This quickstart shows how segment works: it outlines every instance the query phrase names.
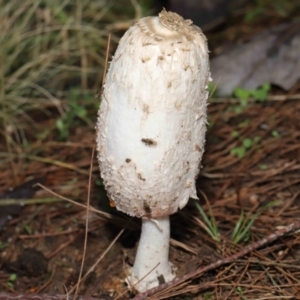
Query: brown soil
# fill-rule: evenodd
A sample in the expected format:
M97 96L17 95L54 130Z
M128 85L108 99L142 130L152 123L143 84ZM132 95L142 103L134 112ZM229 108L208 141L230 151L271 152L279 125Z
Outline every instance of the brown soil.
M220 242L214 241L199 224L200 215L192 201L180 212L172 216L172 233L171 260L178 268L177 275L183 275L237 252L247 245L272 233L280 227L299 219L300 187L300 102L292 100L282 101L267 101L262 104L251 103L239 116L232 112L233 103L213 103L209 106L210 126L207 135L207 142L202 171L198 181L200 202L209 216L208 206L202 195L207 197L219 228ZM78 280L84 249L86 213L85 208L64 200L47 204L25 205L0 231L1 248L0 253L0 292L11 293L66 295L74 290ZM300 238L297 232L277 239L277 240L232 262L204 273L200 278L194 277L178 287L153 296L152 299L162 299L177 295L178 299L283 299L300 299L299 245ZM127 267L132 265L139 236L139 220L131 219L110 207L102 186L99 186L99 173L96 159L93 159L90 202L92 206L103 212L89 212L86 255L82 271L82 276L91 271L79 287L78 294L101 299L127 299L133 296L124 282ZM94 143L94 131L87 128L77 128L70 137L68 142L55 142L51 140L41 144L38 140L20 154L1 164L0 186L3 191L34 178L55 193L81 203L86 203L89 189L89 171ZM256 212L260 212L245 239L235 246L230 240L230 235L242 212L251 218ZM230 153L232 148L240 146L245 138L261 138L240 159ZM54 197L46 190L39 187L32 198L37 199ZM112 245L113 240L122 231L122 236ZM239 137L233 137L232 131L239 131ZM95 266L96 261L106 252L103 259ZM37 157L47 159L47 161L38 161ZM15 280L10 274L17 274ZM1 206L2 214L6 206ZM40 124L41 128L49 121ZM19 190L29 188L20 186ZM4 145L0 151L5 151Z

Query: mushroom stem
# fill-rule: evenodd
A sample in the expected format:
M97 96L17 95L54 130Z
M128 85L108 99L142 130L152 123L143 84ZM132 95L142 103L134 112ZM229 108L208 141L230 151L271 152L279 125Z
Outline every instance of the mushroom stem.
M170 223L169 216L165 216L165 217L153 219L142 219L142 229L141 236L130 280L131 284L140 292L147 290L160 284L171 280L175 277L172 272L171 264L169 261L169 251L170 229Z

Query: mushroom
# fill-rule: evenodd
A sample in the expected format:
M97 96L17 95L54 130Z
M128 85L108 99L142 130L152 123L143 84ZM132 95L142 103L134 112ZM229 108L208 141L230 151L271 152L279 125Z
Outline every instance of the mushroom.
M170 281L175 277L169 258L170 225L169 216L185 206L189 198L197 199L195 181L199 172L199 166L204 150L206 126L207 86L210 79L208 52L206 39L199 27L192 25L192 20L186 20L177 14L163 10L158 17L146 17L141 19L127 31L121 39L106 76L97 123L97 151L102 178L111 202L117 209L131 216L142 218L142 232L134 264L131 273L130 282L140 292L156 286L165 281Z

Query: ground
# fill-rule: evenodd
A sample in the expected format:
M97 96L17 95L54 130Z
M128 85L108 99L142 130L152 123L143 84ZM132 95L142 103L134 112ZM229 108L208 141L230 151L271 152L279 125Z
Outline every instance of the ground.
M202 163L203 167L198 180L200 203L208 215L210 206L219 229L220 241L213 240L203 228L203 219L192 201L180 212L172 216L172 238L170 258L177 267L177 275L183 275L235 253L247 245L268 235L299 218L299 163L300 159L299 128L300 101L274 101L270 100L262 104L251 103L237 116L231 109L238 104L222 103L213 103L209 106L210 124L207 136L206 152ZM96 159L91 160L94 143L94 132L86 127L75 131L70 141L57 143L51 141L43 145L44 153L40 156L49 158L47 163L29 159L14 159L13 164L24 179L34 178L53 192L39 187L32 199L53 198L52 192L86 204L89 189L91 205L104 213L89 212L87 248L82 274L86 274L102 255L103 257L80 285L79 294L105 299L127 298L131 296L124 281L126 268L132 264L139 236L139 220L131 219L111 208L99 180L99 173ZM56 203L57 195L50 203L27 205L1 230L1 291L10 292L66 294L76 286L83 257L86 211L84 207L71 203L66 199ZM166 293L166 297L184 293L186 299L279 299L283 297L294 299L300 298L299 279L299 237L297 233L282 237L226 265L212 270ZM251 220L259 213L253 224L238 244L233 244L230 236L242 213ZM3 189L10 187L14 181L11 165L11 160L2 165L1 185ZM245 139L260 138L240 159L230 150L238 147ZM89 163L93 163L90 190L89 185ZM122 230L122 235L112 244L113 240ZM33 144L29 154L38 146ZM210 202L205 204L204 195ZM237 130L240 135L231 134ZM63 167L57 162L64 162Z
M146 299L234 299L300 299L300 237L298 233L300 209L300 98L298 82L289 92L273 86L264 101L247 100L246 104L239 99L230 97L223 99L212 96L209 100L208 113L209 119L205 152L197 185L199 201L191 200L185 208L171 216L171 238L170 261L177 267L176 274L182 280L155 291ZM140 233L140 220L126 216L110 205L101 180L96 155L93 151L95 146L96 105L87 105L84 112L89 118L88 122L77 104L77 96L80 104L90 96L90 103L95 101L91 95L84 94L83 80L79 89L72 91L79 94L70 100L74 113L67 114L68 120L62 118L55 102L42 106L26 107L26 114L21 113L14 117L17 122L16 127L1 126L0 148L0 299L71 299L70 295L79 294L81 299L129 299L137 296L125 283L128 268L133 264ZM245 12L238 10L233 22L228 21L224 28L208 33L212 55L217 55L225 41L239 41L244 35L250 37L261 31L268 24L278 25L283 19L273 12L252 25L246 24L243 18ZM102 73L93 84L93 94L102 78ZM68 100L64 98L62 106L66 112ZM293 228L284 235L285 227L292 224ZM90 210L86 211L86 203L90 203ZM69 63L80 65L75 59ZM56 121L63 120L63 124Z

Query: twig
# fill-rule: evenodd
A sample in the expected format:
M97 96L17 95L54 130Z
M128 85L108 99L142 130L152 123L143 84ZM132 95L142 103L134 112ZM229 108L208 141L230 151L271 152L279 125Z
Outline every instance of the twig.
M97 209L90 205L89 207L89 211L92 212L94 212L102 217L107 219L109 221L113 221L114 224L120 224L123 228L124 224L124 221L127 221L127 225L129 224L127 219L124 217L113 216L113 215ZM36 186L38 186L44 190L57 197L64 200L68 201L68 202L83 208L86 209L86 205L70 199L66 197L62 196L48 188L43 185L39 183L37 183ZM133 228L137 228L137 225L133 222L129 223L131 224ZM133 219L128 219L131 220Z
M75 238L73 237L71 237L66 243L62 244L52 252L46 255L45 256L47 260L49 260L56 255L61 251L68 246L73 242Z
M296 221L289 225L284 227L281 229L273 233L262 239L247 246L240 251L230 256L216 261L206 266L197 269L187 274L177 278L167 283L165 283L157 287L151 289L140 294L133 298L133 300L142 300L157 293L167 289L175 286L193 277L196 277L210 270L217 268L221 266L232 262L242 257L264 245L269 243L286 234L299 229L300 227L300 221Z
M68 198L60 195L51 190L43 185L39 183L38 183L35 185L40 187L44 190L61 199L68 201L68 202L81 207L85 209L86 209L86 205L75 201ZM101 215L107 218L108 219L112 219L112 215L99 210L94 208L95 207L89 206L89 211L91 211Z
M273 95L267 96L266 101L279 101L296 100L300 100L300 94L296 94L292 95ZM210 99L210 103L227 103L236 104L240 103L240 100L236 98L232 98L228 97L229 98L212 98ZM256 102L256 99L252 98L247 99L248 103L255 102Z
M48 237L63 235L70 234L77 232L81 229L77 228L74 228L76 229L71 229L63 231L56 232L50 233L45 233L29 235L19 235L18 238L21 239L32 239Z
M93 147L91 159L90 170L88 186L87 204L86 213L85 232L84 246L83 253L79 275L77 285L76 283L76 288L74 298L76 300L78 296L79 288L81 280L84 264L86 255L87 241L88 232L89 214L90 201L91 187L91 183L92 173L93 163L94 157L95 147Z
M49 197L50 198L42 198L24 199L14 199L10 198L6 199L0 199L0 206L19 205L23 206L26 205L32 205L41 204L58 202L62 202L63 201L62 199Z
M37 294L41 293L48 285L49 287L49 285L52 281L56 271L56 266L54 266L54 268L50 277L37 291Z
M283 268L291 269L300 270L300 266L298 265L298 261L294 261L294 264L290 263L291 264L284 263L280 263L272 261L268 261L254 260L250 260L252 259L248 260L249 264L263 265L268 266L275 266ZM244 261L240 260L236 260L235 263L237 264L244 263Z
M122 229L119 233L111 243L109 246L103 253L99 258L87 272L81 279L77 284L81 284L87 277L90 273L94 271L95 267L98 265L105 255L109 252L112 247L116 242L122 234L123 233L125 229ZM75 290L76 286L69 291L69 293L71 293ZM79 300L78 298L77 300ZM1 300L1 297L0 299Z
M59 295L38 294L25 294L19 293L21 294L13 293L12 294L6 293L0 293L0 300L74 300L73 296ZM76 300L104 300L99 298L94 298L90 297L81 296Z
M89 171L82 169L79 168L74 165L60 161L48 158L38 157L40 156L31 155L24 153L20 154L14 153L0 153L0 156L10 157L13 158L26 159L34 161L37 161L42 163L54 165L59 167L75 171L80 174L87 175L89 175Z
M105 62L103 75L101 87L101 94L102 92L102 91L105 81L107 69L108 61L109 53L110 49L111 35L109 32L106 53Z

